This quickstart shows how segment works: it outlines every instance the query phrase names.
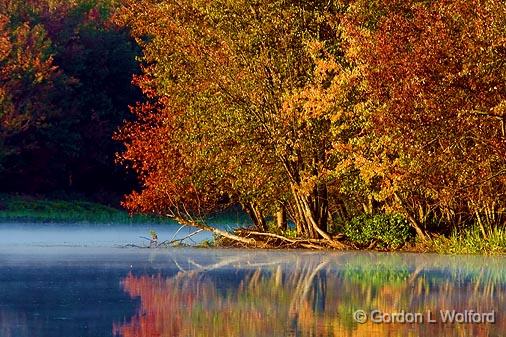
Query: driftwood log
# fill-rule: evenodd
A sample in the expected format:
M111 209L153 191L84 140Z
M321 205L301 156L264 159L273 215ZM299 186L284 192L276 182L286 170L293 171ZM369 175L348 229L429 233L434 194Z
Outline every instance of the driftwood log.
M335 249L342 250L355 248L343 242L343 235L332 236L322 231L322 239L292 238L278 234L265 232L260 232L253 229L243 228L235 229L232 233L206 224L205 221L194 218L186 209L183 204L181 207L175 207L168 212L165 216L171 218L180 224L181 228L177 231L171 239L161 243L150 241L150 246L145 248L160 247L164 247L178 245L182 245L185 239L191 239L192 236L202 231L207 231L213 233L217 238L217 244L226 247L257 248L280 249L298 248L313 249ZM181 239L175 239L176 234L185 226L196 228L194 232Z

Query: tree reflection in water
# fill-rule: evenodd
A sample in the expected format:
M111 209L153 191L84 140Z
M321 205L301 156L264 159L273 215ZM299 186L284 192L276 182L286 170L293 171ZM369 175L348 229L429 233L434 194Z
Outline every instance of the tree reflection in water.
M0 308L0 337L9 337L28 336L33 335L34 331L30 331L28 327L26 314L21 313L13 312ZM35 324L36 326L41 324Z
M501 336L506 327L502 315L506 305L506 274L500 261L495 265L482 266L476 261L455 260L453 264L429 258L406 264L401 257L386 256L381 258L362 255L355 258L335 257L326 258L321 255L315 258L302 255L287 259L253 264L239 258L227 259L205 266L194 263L193 270L182 270L174 276L128 274L122 281L122 287L132 297L140 297L141 305L137 314L127 322L113 325L113 333L122 337L229 336L393 336ZM374 309L387 313L403 311L425 313L431 310L438 323L402 324L355 323L352 314L357 308L368 312ZM450 324L441 322L438 311L447 309L459 311L472 310L479 312L496 311L496 324Z

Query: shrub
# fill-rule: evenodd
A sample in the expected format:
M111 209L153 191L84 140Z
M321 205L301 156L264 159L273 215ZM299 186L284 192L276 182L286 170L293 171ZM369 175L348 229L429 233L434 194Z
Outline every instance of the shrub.
M379 214L374 216L368 215L362 215L355 217L350 221L346 223L343 229L345 235L351 242L360 247L367 247L374 243L381 248L389 248L396 249L401 247L413 238L414 234L406 219L400 215L396 214Z

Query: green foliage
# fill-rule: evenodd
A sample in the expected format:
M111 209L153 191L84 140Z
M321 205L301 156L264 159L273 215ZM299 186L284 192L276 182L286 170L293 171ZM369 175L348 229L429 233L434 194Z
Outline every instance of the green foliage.
M297 238L297 232L295 228L287 228L282 234L288 238L294 239Z
M407 221L401 215L379 214L374 216L364 215L355 217L344 225L343 232L351 242L360 247L367 247L374 243L383 248L391 248L396 249L401 247L407 242L411 240L414 235L412 230Z
M343 276L347 281L355 283L357 287L368 287L372 286L375 290L385 285L394 286L398 286L404 283L409 277L410 271L407 265L399 264L396 265L382 262L376 262L376 263L369 265L348 264L344 267Z

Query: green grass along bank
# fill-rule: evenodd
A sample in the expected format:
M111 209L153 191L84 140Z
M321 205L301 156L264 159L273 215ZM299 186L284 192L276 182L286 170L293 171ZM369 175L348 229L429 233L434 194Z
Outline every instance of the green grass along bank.
M0 194L0 222L6 223L10 222L17 223L23 222L44 223L70 223L103 224L125 224L148 223L175 223L169 220L152 216L140 215L130 215L124 210L84 200L74 200L52 199L23 195Z

